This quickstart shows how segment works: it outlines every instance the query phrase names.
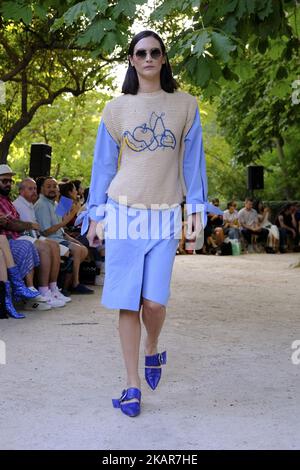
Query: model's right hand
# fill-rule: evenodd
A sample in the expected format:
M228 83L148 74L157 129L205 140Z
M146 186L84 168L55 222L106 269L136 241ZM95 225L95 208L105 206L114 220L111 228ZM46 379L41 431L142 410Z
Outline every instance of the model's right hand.
M91 220L87 234L87 238L89 242L90 247L96 247L101 245L101 240L105 237L100 237L99 238L100 232L98 236L98 225L103 224L99 223L99 224L95 221Z

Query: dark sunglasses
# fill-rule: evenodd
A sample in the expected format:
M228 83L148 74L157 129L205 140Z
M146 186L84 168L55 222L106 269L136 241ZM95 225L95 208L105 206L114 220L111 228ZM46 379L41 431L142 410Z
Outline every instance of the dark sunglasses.
M5 185L9 183L9 184L13 184L15 182L11 179L9 178L5 178L1 179L0 177L0 181Z
M162 54L162 51L158 48L154 48L149 51L152 59L156 60L160 58ZM148 51L144 49L140 49L135 52L135 57L136 55L137 59L144 60L146 59Z

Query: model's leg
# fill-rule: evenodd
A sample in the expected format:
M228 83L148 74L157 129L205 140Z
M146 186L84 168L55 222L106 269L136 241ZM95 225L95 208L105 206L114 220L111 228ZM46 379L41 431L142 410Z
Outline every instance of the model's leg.
M123 355L127 372L127 388L131 387L140 388L140 380L138 372L139 354L141 334L140 312L121 309L119 319L119 332Z
M165 320L166 314L166 307L162 305L144 298L143 303L142 317L147 333L147 337L145 341L145 355L153 355L157 353L158 339L163 325Z

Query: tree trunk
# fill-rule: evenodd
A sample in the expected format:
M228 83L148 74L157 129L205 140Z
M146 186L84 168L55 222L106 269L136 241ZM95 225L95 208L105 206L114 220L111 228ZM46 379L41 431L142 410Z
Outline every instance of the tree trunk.
M4 164L7 162L7 158L9 150L10 145L13 139L9 140L4 138L2 139L4 140L0 141L0 164Z
M280 165L284 180L284 190L286 199L289 200L292 198L291 190L289 186L288 179L288 174L285 163L285 156L283 148L282 139L281 137L275 137L275 141L278 154L278 157Z
M13 141L20 131L31 121L32 117L28 113L24 118L24 116L18 119L15 123L4 135L2 139L2 141L0 141L0 163L6 163L9 151L10 146Z

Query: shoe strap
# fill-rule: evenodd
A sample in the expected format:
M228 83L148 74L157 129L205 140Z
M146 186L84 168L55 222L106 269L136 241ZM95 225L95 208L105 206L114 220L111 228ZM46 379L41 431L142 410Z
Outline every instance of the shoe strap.
M145 365L149 367L155 366L159 366L167 363L167 353L165 350L164 352L149 356L145 356Z
M118 399L112 399L112 403L114 408L120 408L122 403L125 401L127 401L133 399L138 399L140 402L141 396L141 392L138 388L134 388L132 387L127 389L125 389L123 390L120 398Z

